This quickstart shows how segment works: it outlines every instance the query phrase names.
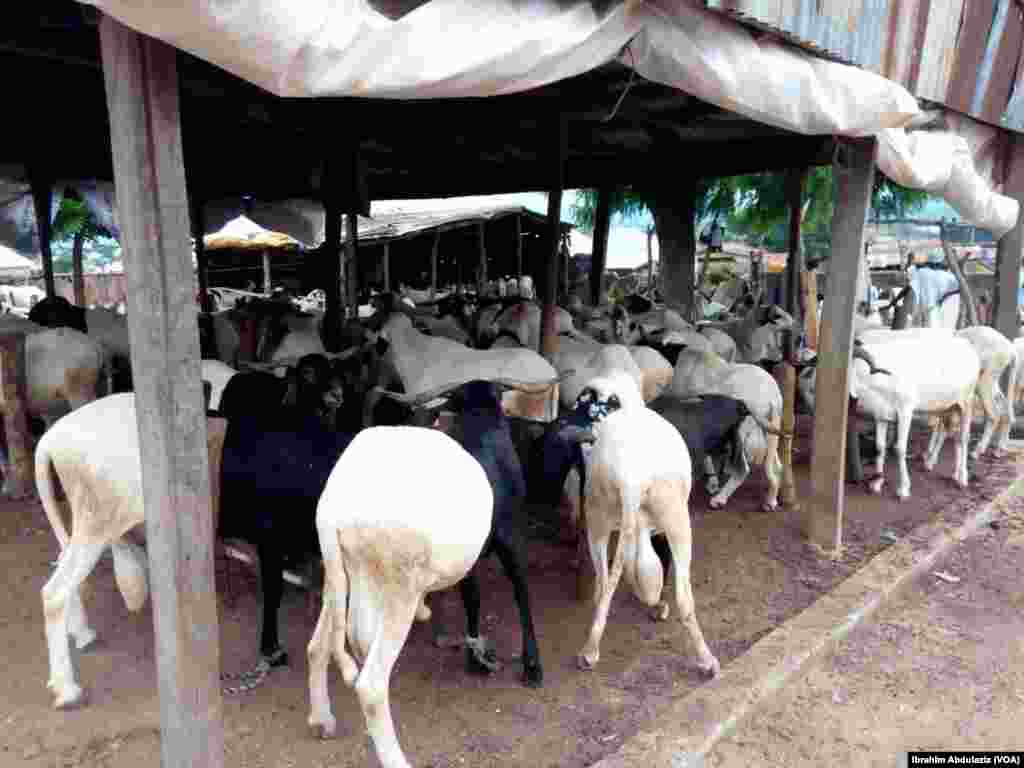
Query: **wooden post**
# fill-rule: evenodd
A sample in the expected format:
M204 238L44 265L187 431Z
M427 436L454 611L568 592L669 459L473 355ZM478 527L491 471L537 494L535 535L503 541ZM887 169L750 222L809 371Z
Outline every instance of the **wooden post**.
M383 245L383 254L382 258L383 262L383 276L384 292L391 292L390 263L389 242L385 242Z
M680 178L677 186L667 189L659 189L653 203L659 243L660 283L666 305L681 312L684 318L692 319L694 307L694 290L696 247L696 239L694 229L696 199L696 180L692 178Z
M439 244L441 235L441 231L437 230L434 234L431 255L431 301L435 300L437 291Z
M1008 168L1003 193L1019 201L1021 205L1021 211L1015 226L999 240L997 248L995 287L992 311L993 326L1011 340L1017 339L1020 331L1020 322L1018 316L1018 294L1020 283L1021 261L1024 248L1024 137L1013 134L1006 137L1009 144Z
M607 249L610 224L610 206L612 189L606 186L598 189L593 236L593 243L590 272L590 299L593 307L597 307L601 304L603 277L607 260Z
M224 764L224 740L220 683L219 639L206 422L200 374L197 310L194 302L188 214L182 154L175 48L142 35L104 14L99 24L103 69L110 122L113 166L126 268L129 331L141 460L143 497L155 633L155 647L161 720L161 768L221 768Z
M817 273L812 270L806 270L800 275L804 312L804 326L807 344L812 349L818 350L818 304Z
M830 553L838 554L841 549L845 486L845 441L835 436L846 434L849 389L848 376L853 346L853 322L857 300L854 289L862 260L865 216L869 202L875 170L877 141L873 138L840 141L839 159L833 167L836 188L832 235L832 248L818 351L814 429L811 475L812 496L805 521L806 532L811 541Z
M190 217L196 257L196 268L199 298L199 306L203 312L213 312L213 307L210 299L209 288L208 260L204 242L205 218L202 201L198 199L190 200Z
M342 251L342 221L343 211L338 168L334 161L328 159L324 165L324 175L321 189L322 203L325 213L325 238L323 246L323 256L326 266L324 272L325 309L323 331L325 348L332 353L339 352L345 261Z
M485 233L485 226L484 222L478 222L477 227L479 250L479 267L477 285L477 292L478 296L483 296L487 285L488 276L486 246Z
M799 280L803 270L801 242L801 220L804 185L807 170L800 168L788 170L786 181L789 216L789 245L785 276L786 280L785 301L787 310L799 324ZM795 357L796 349L796 332L785 332L784 338L785 361L782 374L783 402L782 432L792 435L795 426L796 370L791 364ZM781 500L784 505L791 508L796 502L795 482L792 469L793 437L783 437L780 442L780 450L782 454L783 474L781 486Z
M7 475L4 480L6 494L13 498L24 498L32 493L34 486L34 468L32 443L28 423L25 348L25 336L23 332L0 332L0 396L3 406L3 417L7 446L8 460Z
M515 216L516 246L517 281L523 277L523 249L522 226L522 215L520 214Z
M272 290L271 263L271 255L269 249L262 250L263 291L266 294L270 294Z
M81 232L77 232L74 237L72 253L72 279L74 302L77 306L86 306L86 295L84 282L83 265L84 236Z
M566 237L562 235L560 248L562 267L561 283L564 288L560 291L560 295L564 296L567 300L571 290L569 271L569 264L571 256L568 245L566 243Z
M550 360L557 348L557 340L554 323L560 262L559 253L561 238L561 220L560 216L566 165L568 131L567 118L563 115L557 115L555 122L555 144L553 148L554 170L552 185L548 194L548 259L543 271L544 277L542 284L542 314L540 352L544 357Z
M32 168L29 173L31 190L36 218L44 281L44 288L48 298L56 295L51 246L51 233L52 197L53 183L49 176L36 168Z
M358 220L355 205L350 203L350 207L346 215L347 236L346 241L346 262L347 266L346 277L346 283L348 295L348 304L354 317L358 318L358 293L357 289L358 273Z

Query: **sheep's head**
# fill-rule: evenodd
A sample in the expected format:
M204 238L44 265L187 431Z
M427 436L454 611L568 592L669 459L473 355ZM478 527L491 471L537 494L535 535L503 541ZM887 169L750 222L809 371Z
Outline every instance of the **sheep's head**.
M565 438L578 442L590 442L596 439L595 432L606 419L616 412L625 409L645 407L640 391L631 376L623 372L616 372L590 380L577 398L572 411L559 419L559 432Z

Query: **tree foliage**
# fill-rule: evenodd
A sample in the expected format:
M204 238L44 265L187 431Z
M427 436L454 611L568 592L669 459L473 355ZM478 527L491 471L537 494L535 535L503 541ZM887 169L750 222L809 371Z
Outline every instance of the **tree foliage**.
M698 183L695 227L711 219L723 220L731 230L740 234L768 237L784 235L789 213L785 185L785 174L766 173L715 179L703 179ZM803 231L808 234L828 234L835 206L833 177L831 166L812 168L807 173L804 196ZM928 199L927 193L899 187L881 174L876 174L872 197L873 213L881 218L896 218L905 217L921 207ZM650 199L642 190L627 187L614 191L611 203L612 211L630 217L650 210ZM578 226L587 232L593 229L597 200L597 191L579 190L572 211Z

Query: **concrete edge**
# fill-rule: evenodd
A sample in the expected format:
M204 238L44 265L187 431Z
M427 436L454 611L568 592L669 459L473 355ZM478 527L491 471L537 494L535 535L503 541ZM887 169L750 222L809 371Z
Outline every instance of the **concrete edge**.
M914 528L802 612L783 623L726 666L718 677L704 684L674 704L646 728L625 742L616 752L593 764L590 768L661 768L689 768L701 765L717 743L732 732L785 685L799 679L813 664L831 651L859 625L963 541L993 520L1011 498L1024 494L1024 463L1020 465L1010 485L960 523L950 523L944 511L936 519Z

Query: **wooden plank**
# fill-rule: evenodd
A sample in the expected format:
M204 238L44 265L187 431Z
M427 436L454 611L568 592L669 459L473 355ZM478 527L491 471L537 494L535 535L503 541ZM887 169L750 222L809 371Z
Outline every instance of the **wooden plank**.
M200 376L199 349L179 115L176 49L160 41L145 37L105 15L100 20L100 37L128 294L128 320L142 467L142 484L155 632L155 648L160 706L162 768L221 768L224 764L224 739L219 671L219 640L205 410Z
M34 488L34 469L32 443L28 423L25 347L25 334L20 332L0 332L0 399L3 405L3 418L8 454L8 474L4 479L5 491L9 497L19 499L30 495Z
M557 338L554 324L560 261L559 252L562 235L560 213L565 180L568 134L568 120L562 115L557 115L554 121L554 146L550 149L553 160L553 172L552 183L548 195L548 258L543 270L543 280L541 285L542 313L540 348L539 353L549 360L557 348Z
M920 59L919 73L915 95L941 103L946 103L947 89L957 53L957 42L965 4L968 0L932 0L928 9L928 16L923 45L919 53Z
M973 114L973 99L980 69L985 55L986 45L993 22L996 0L972 0L964 5L963 21L957 42L955 59L944 103L951 108L966 114Z
M33 199L43 271L44 289L48 297L56 296L53 266L51 242L51 235L52 197L53 183L49 175L35 168L30 168L29 173L31 191Z
M601 303L602 293L602 282L607 260L607 249L610 224L610 208L612 188L608 186L603 186L598 191L593 238L590 278L590 297L592 306L597 307Z
M830 554L841 551L845 487L845 441L835 437L846 433L849 388L848 375L853 346L853 323L857 300L852 287L856 285L863 254L864 227L874 177L877 141L873 138L844 141L833 171L836 182L836 204L832 228L832 247L818 350L814 430L811 466L811 497L805 520L805 530L810 540Z
M438 257L441 232L437 230L434 234L431 253L431 300L436 299L438 274Z
M390 252L389 243L385 242L383 245L382 264L383 262L383 278L384 292L391 292L390 265Z
M346 275L347 303L353 317L358 317L358 215L357 208L351 203L346 215L346 228L347 232L346 245Z
M1012 340L1017 338L1020 326L1018 315L1018 287L1020 283L1021 261L1024 248L1024 137L1014 134L1009 140L1010 153L1007 163L1007 174L1002 193L1021 202L1021 213L1014 228L1000 239L997 246L995 288L992 314L995 328Z
M679 310L685 319L693 321L696 254L696 238L694 228L696 198L696 180L692 177L676 178L673 187L659 190L655 206L655 215L658 231L661 287L666 305Z
M477 278L477 292L478 296L482 296L486 287L488 278L487 252L486 249L486 234L485 223L481 221L477 223L477 234L479 253L479 260Z
M980 118L994 125L1000 125L1001 118L1011 97L1018 73L1018 63L1024 41L1024 24L1019 7L1010 7L1010 0L1000 0L1000 12L1005 14L997 49L992 52L990 73L983 94L983 107L979 112ZM987 50L986 59L990 55Z

